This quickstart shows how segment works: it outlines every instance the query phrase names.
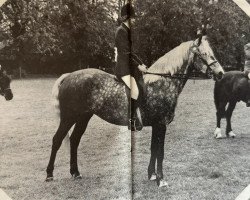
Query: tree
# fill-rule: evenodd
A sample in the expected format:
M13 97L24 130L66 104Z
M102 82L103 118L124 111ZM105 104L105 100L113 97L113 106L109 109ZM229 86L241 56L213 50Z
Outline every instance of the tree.
M213 0L188 0L184 1L180 0L156 0L153 2L149 0L137 0L135 3L139 16L134 31L134 43L135 48L140 54L148 65L152 64L155 60L182 42L195 39L196 35L196 31L202 24L209 23L210 29L207 31L211 45L212 45L216 55L219 60L224 66L229 65L234 65L242 59L243 55L243 45L249 40L250 26L248 17L231 1Z
M8 24L4 32L8 35L9 39L13 40L12 48L17 49L17 58L25 63L28 70L33 71L44 72L45 66L54 66L52 70L63 71L69 71L89 66L98 67L107 67L112 64L113 48L113 33L115 22L112 13L113 5L106 1L100 1L52 0L48 1L32 0L23 0L17 1L13 0L9 0L1 10L2 20L2 24ZM38 63L37 67L34 66L34 63ZM46 71L51 71L51 67Z

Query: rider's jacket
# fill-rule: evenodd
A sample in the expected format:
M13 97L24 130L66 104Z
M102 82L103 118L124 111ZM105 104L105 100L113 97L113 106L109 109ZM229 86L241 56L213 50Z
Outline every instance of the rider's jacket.
M137 73L137 66L142 64L141 60L138 57L132 50L131 32L130 30L123 22L117 29L115 35L115 46L117 49L117 60L115 69L115 73L117 77L122 77L128 75L135 76L135 73Z

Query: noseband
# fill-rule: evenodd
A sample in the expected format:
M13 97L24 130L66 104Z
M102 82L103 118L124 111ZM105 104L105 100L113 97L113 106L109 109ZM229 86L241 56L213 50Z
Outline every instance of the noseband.
M198 47L197 45L193 45L190 49L190 50L194 55L198 56L201 61L209 68L211 69L211 66L215 64L216 63L218 63L218 61L216 60L212 62L209 64L208 63L202 56L200 52L192 50L195 48L199 48Z

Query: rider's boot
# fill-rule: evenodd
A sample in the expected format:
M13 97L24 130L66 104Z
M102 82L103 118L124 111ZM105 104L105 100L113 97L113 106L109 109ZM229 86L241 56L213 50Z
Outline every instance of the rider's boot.
M143 125L140 109L138 105L138 101L133 99L131 99L131 119L129 121L129 130L134 131L138 131L142 130L143 126Z

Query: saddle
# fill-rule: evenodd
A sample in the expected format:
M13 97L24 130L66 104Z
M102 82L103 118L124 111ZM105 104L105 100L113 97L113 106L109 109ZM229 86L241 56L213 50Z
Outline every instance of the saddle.
M146 92L146 87L143 80L143 77L140 77L138 81L137 79L136 81L139 91L139 95L138 100L140 101L143 97ZM125 84L126 92L130 92L130 90L120 77L115 76L114 79L116 82L121 83L122 83L124 86Z

